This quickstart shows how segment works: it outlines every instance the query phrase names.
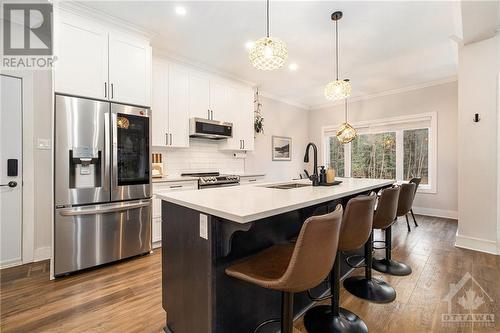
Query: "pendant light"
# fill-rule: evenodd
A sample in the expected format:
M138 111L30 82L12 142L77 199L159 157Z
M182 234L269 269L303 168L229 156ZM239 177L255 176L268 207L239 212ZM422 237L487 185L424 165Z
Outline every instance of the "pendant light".
M347 98L345 98L345 121L336 132L336 136L340 143L345 144L346 144L352 141L357 137L357 133L355 129L348 122L347 117L348 113L347 106ZM348 82L350 81L346 80L344 81Z
M287 47L284 42L276 38L270 36L269 0L266 0L266 16L267 20L266 31L266 37L261 38L256 41L250 50L249 55L249 59L254 67L260 70L275 70L280 68L284 65L288 55Z
M342 18L343 14L341 11L336 11L331 15L331 19L335 22L335 68L336 72L335 75L336 79L325 86L324 93L326 99L334 101L343 99L351 95L351 85L349 81L343 80L339 80L339 62L338 27L338 21Z

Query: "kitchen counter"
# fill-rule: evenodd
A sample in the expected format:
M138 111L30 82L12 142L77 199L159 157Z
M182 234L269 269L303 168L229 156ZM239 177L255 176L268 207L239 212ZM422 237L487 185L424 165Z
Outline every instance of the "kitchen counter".
M325 214L334 210L339 203L345 207L351 198L390 186L396 181L390 180L356 179L346 178L341 185L325 187L312 187L309 180L285 182L307 184L303 188L281 189L265 187L284 183L264 183L177 192L157 192L156 196L162 200L161 226L162 238L162 305L167 313L165 332L185 333L200 332L216 332L220 333L251 332L265 319L280 317L281 298L279 293L252 285L227 276L224 269L244 258L259 252L273 245L288 242L298 235L305 220L311 216ZM299 315L313 303L306 293L295 293L294 298L294 314ZM363 254L362 249L341 254L341 274L346 277L353 269L344 262L345 257L354 254ZM311 291L316 295L326 295L328 291L327 284L321 283Z
M157 197L165 201L177 204L197 211L216 216L239 223L246 223L260 219L309 206L333 200L354 194L394 184L394 180L363 179L352 178L337 178L344 183L334 186L321 186L315 187L311 186L289 189L273 189L266 186L291 182L269 183L261 183L253 185L215 188L198 191L172 192L156 192ZM310 180L298 180L293 183L311 184Z

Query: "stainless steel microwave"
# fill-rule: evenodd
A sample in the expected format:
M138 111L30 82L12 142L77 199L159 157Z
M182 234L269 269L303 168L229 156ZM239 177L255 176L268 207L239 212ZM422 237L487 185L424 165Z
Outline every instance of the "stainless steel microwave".
M190 118L190 137L211 139L218 140L230 138L233 136L233 124L228 122L224 122L206 119L200 118Z

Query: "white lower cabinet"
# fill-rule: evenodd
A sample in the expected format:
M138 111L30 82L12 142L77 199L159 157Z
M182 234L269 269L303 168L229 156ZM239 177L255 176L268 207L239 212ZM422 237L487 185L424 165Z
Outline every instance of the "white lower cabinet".
M240 176L240 183L241 185L257 183L262 182L265 180L265 176L263 175L257 175L255 176Z
M153 182L153 196L152 219L152 237L153 247L156 248L161 246L161 223L162 225L161 208L162 200L155 194L174 191L198 190L198 184L197 180L187 180L185 181L163 182Z

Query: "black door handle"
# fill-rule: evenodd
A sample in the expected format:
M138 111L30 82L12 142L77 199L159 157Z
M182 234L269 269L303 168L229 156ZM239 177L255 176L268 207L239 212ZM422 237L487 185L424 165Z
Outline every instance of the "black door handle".
M17 186L17 182L15 181L10 181L6 184L1 184L0 187L7 186L13 188Z

